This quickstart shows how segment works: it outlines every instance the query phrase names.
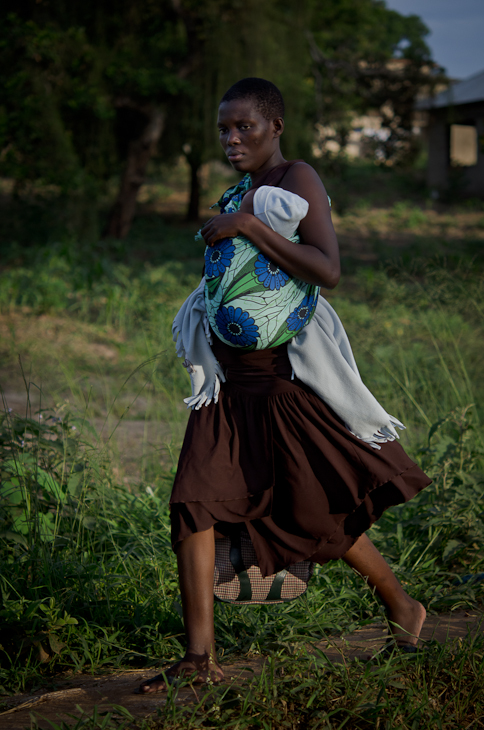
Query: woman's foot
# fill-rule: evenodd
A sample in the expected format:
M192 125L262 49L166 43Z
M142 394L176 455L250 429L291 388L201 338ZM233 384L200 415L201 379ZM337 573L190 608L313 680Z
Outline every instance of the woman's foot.
M167 690L167 683L171 684L178 678L190 679L196 672L196 675L192 681L195 684L203 684L209 681L218 684L223 680L224 676L223 671L217 661L208 655L199 655L189 652L187 652L184 658L170 667L163 673L143 682L139 687L138 692L142 694L152 693Z
M409 646L416 647L426 615L426 611L422 604L407 595L406 600L401 602L398 606L391 611L387 610L387 615L389 622L389 626L396 646L407 647Z

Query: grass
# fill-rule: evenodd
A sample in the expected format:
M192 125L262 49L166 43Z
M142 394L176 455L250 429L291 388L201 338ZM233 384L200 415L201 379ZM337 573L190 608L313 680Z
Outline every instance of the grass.
M321 652L309 653L303 649L291 657L270 657L261 675L248 683L251 691L243 697L238 686L212 690L192 709L185 711L185 717L180 717L172 699L159 714L159 719L144 726L154 728L208 727L213 728L349 728L363 730L374 728L418 728L423 727L456 728L469 727L469 720L479 723L483 713L482 685L483 651L482 640L477 640L465 659L437 646L432 647L425 659L421 658L409 663L398 658L371 665L357 664L353 667L331 664ZM442 722L441 707L446 713Z
M127 242L121 245L38 241L17 244L0 274L1 387L17 407L0 418L0 588L2 592L0 643L0 683L5 694L51 686L61 672L96 672L123 667L153 666L176 659L182 651L183 635L174 558L170 548L168 500L187 413L181 400L189 390L187 377L172 349L170 326L174 313L200 276L202 258L192 239L196 226L158 220L154 207L164 205L153 193ZM461 208L438 210L418 206L412 197L377 208L372 200L352 204L350 195L347 209L334 216L350 262L340 287L329 296L347 328L364 381L388 409L408 425L401 443L434 479L434 484L410 503L387 512L372 530L372 537L411 594L435 613L482 606L484 583L465 579L484 572L482 495L484 484L482 345L483 338L482 211ZM317 569L308 594L296 603L273 608L216 606L216 631L224 658L268 656L262 675L240 685L209 689L192 707L179 708L174 688L158 718L135 726L174 728L476 728L483 725L482 691L484 684L482 637L460 646L437 647L409 662L395 657L381 663L333 665L313 646L326 637L383 619L374 595L339 561ZM73 720L71 727L130 727L135 721L108 715ZM361 247L386 263L367 262L359 254Z

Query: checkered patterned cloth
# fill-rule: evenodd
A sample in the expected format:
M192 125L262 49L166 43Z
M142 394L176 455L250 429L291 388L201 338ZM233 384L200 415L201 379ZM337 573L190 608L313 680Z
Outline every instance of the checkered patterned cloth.
M304 594L313 571L313 562L306 560L290 566L282 571L264 578L260 571L255 551L247 532L241 531L240 540L228 537L220 538L215 541L215 559L214 592L216 598L221 601L242 605L249 604L269 604L286 602L294 599Z

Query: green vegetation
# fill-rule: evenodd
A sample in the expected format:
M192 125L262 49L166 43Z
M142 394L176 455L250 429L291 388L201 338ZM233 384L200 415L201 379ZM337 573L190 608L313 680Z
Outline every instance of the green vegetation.
M202 256L193 242L194 227L162 221L154 212L160 203L153 192L127 240L110 248L94 244L49 243L36 238L27 214L18 230L20 241L0 275L2 384L8 396L23 397L24 407L1 416L0 435L1 684L5 694L53 684L58 673L108 671L112 668L158 666L181 655L183 636L174 557L170 549L168 499L187 414L182 399L190 389L186 373L175 356L170 331L172 317L201 274ZM351 192L346 210L334 214L350 273L330 296L349 333L363 378L388 410L407 424L401 443L435 480L433 485L409 504L388 511L372 530L372 537L412 594L433 613L482 606L484 582L463 579L484 573L482 495L484 483L482 347L483 311L482 207L439 210L419 207L411 196L400 202L402 178L375 171L374 190L382 174L392 183L380 208ZM216 728L297 727L320 728L464 728L481 718L484 656L481 638L458 649L433 645L415 660L395 657L371 664L333 665L313 646L325 636L338 635L383 619L374 595L339 561L317 569L306 598L278 608L216 606L216 631L224 658L270 656L260 677L200 693L200 702L185 708L176 703L176 687L158 718L137 727L211 727ZM107 717L73 721L73 727L115 727L132 721ZM362 265L361 249L386 261L385 265ZM360 248L347 247L359 230ZM349 170L355 181L368 173Z
M286 154L311 160L317 130L322 155L333 158L324 145L330 139L345 150L355 116L376 110L389 137L384 141L368 140L368 156L389 162L407 162L419 153L412 136L413 105L417 95L430 92L443 79L424 40L429 31L417 16L404 16L387 8L381 0L283 0L231 2L224 0L122 0L85 0L81 4L55 0L45 3L28 0L20 4L7 0L0 11L0 81L3 91L0 112L0 175L13 179L17 194L39 184L64 195L74 237L97 239L101 230L106 238L124 239L131 227L140 186L158 162L168 163L183 155L191 169L189 221L199 218L200 166L220 155L214 113L222 94L239 78L254 76L269 78L280 87L287 104ZM111 212L100 225L99 202L108 195Z

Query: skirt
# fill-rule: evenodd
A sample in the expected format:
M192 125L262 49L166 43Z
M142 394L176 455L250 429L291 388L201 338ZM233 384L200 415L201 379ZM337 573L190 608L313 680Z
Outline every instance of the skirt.
M352 435L338 416L307 385L293 378L285 344L269 349L243 353L223 343L214 335L213 351L227 375L217 402L190 414L170 501L173 549L190 534L215 527L215 537L224 537L240 529L248 531L264 577L305 559L322 564L342 557L356 541L389 507L408 501L432 482L395 441L384 443L378 451Z

